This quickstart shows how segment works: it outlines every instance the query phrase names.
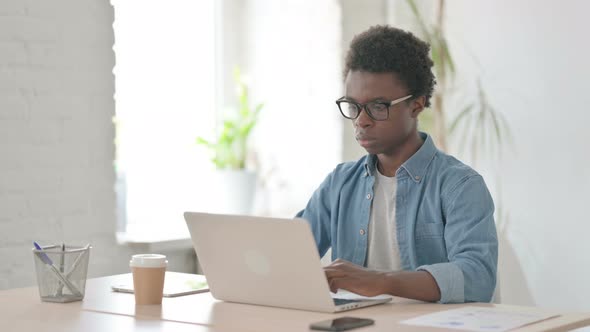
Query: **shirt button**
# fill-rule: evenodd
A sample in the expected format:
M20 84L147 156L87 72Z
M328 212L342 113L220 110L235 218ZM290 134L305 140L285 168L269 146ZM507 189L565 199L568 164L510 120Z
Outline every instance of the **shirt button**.
M415 176L415 179L418 180L420 179L420 176Z
M366 197L368 201L369 200L370 200L372 196L369 192Z
M364 235L365 234L365 230L364 229L360 229L359 233L361 234L359 235Z

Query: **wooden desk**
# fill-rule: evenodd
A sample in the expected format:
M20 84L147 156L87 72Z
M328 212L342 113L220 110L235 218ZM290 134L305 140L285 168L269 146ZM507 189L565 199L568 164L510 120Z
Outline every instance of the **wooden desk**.
M375 325L359 329L354 331L452 331L443 329L436 329L400 324L399 321L427 313L459 307L464 305L442 305L397 298L392 303L336 314L328 314L222 302L213 299L209 293L198 294L173 298L164 298L161 306L135 306L133 295L111 292L110 286L115 283L120 283L125 274L88 280L84 301L62 304L41 302L36 287L0 291L0 320L3 331L82 331L87 332L100 331L215 331L308 331L310 323L347 315L370 318L375 320ZM518 329L518 331L565 331L584 326L590 325L590 313L571 313L559 312L561 316ZM491 306L539 311L542 309L502 305L476 304L482 306Z

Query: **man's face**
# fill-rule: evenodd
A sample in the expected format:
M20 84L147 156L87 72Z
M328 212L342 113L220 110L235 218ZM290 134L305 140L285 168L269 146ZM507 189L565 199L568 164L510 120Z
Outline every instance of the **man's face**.
M389 116L387 120L377 121L368 116L364 108L360 113L357 119L352 120L355 131L355 138L366 151L371 154L394 155L399 149L416 130L417 122L416 118L423 108L422 98L402 102L389 107ZM360 71L349 71L345 81L345 98L363 104L371 102L388 102L408 95L410 92L394 73L375 73Z

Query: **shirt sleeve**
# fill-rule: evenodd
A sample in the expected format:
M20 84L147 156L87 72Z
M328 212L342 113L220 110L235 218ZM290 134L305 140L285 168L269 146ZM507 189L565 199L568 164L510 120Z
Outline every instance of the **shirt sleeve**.
M320 257L323 257L324 255L331 246L331 229L330 225L331 221L330 198L330 188L332 184L333 173L330 173L313 194L306 206L305 209L297 213L296 217L306 219L310 225L317 247Z
M440 303L485 302L489 302L495 290L498 254L498 243L493 214L494 206L492 198L481 175L471 175L459 182L443 200L443 207L446 218L444 236L449 262L421 266L416 269L429 272L437 282L441 293Z

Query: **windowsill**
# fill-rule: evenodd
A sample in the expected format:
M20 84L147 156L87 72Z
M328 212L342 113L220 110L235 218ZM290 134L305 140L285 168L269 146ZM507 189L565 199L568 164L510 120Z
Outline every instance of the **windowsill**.
M120 245L126 245L134 249L144 252L154 253L155 252L164 252L188 250L193 248L192 242L188 232L182 233L175 233L163 234L159 232L146 232L140 233L118 232L116 234L117 243Z

